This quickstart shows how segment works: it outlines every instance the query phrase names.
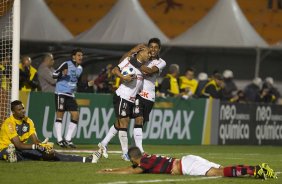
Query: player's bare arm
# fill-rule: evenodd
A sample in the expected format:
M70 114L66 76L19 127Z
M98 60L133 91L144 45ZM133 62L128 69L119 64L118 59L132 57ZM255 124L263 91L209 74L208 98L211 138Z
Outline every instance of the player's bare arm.
M130 75L123 76L120 71L118 67L114 67L112 71L112 75L113 74L122 79L123 81L128 82L132 81L133 79L134 78Z
M143 170L139 167L134 168L132 167L125 167L127 168L122 168L108 169L104 169L97 172L100 173L104 173L102 174L106 173L119 174L139 174L143 173Z
M148 67L144 65L142 65L140 69L142 72L148 75L151 75L155 73L158 73L159 71L158 67L154 66L151 68Z
M119 61L120 64L126 57L129 57L133 54L138 52L139 51L144 49L145 47L146 49L146 44L142 43L144 44L139 44L130 50L129 52L125 53Z
M20 141L20 138L17 136L15 136L15 137L11 139L12 143L14 144L16 148L21 150L32 149L32 144L26 144Z

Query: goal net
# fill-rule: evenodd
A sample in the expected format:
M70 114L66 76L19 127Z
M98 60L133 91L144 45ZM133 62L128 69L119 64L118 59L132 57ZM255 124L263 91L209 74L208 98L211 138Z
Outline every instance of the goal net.
M12 66L13 32L13 0L0 0L0 88L0 125L6 117L10 114L11 89L12 85L11 81L12 77Z

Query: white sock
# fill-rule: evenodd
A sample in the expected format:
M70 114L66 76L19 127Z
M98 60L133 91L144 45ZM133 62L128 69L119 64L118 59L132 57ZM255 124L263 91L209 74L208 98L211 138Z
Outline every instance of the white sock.
M128 142L127 131L121 130L119 130L119 139L120 141L123 154L127 154L128 150Z
M108 144L111 140L117 133L119 131L114 127L116 126L112 125L107 134L105 138L103 139L101 143L103 146L107 146Z
M69 124L68 131L65 137L65 140L70 141L71 141L72 137L73 134L76 129L77 125L77 123L70 122Z
M133 131L133 135L135 142L135 144L140 150L142 154L144 152L142 144L143 135L142 128L134 128Z
M59 142L63 140L62 135L62 122L55 122L55 128L57 136L57 141Z

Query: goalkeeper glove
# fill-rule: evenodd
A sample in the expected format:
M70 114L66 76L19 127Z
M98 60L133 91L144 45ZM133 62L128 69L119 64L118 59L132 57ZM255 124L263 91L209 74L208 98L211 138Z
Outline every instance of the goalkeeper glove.
M47 154L49 154L53 152L53 145L46 143L47 144L40 143L38 144L34 144L32 145L32 149L37 150L41 152L43 152Z

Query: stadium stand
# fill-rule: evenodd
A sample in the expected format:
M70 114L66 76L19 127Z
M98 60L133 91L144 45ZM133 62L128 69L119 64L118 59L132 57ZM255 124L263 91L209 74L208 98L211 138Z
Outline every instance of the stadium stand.
M165 12L167 5L165 0L156 0L152 1L140 0L141 5L158 26L168 37L173 38L182 33L199 21L213 6L218 1L214 0L200 0L196 1L174 0L173 2L180 4L182 6L170 6L168 12ZM50 8L66 26L70 30L73 35L77 35L91 27L109 11L116 1L117 0L107 0L109 1L97 0L93 1L89 0L82 1L70 0L64 0L60 1L52 0L46 0L46 2ZM278 9L277 5L274 3L272 9L268 9L267 0L256 0L256 2L243 0L236 0L247 18L261 36L270 44L274 44L282 40L282 36L280 33L282 29L281 19L282 21L282 10ZM64 13L63 9L68 9L68 14Z

